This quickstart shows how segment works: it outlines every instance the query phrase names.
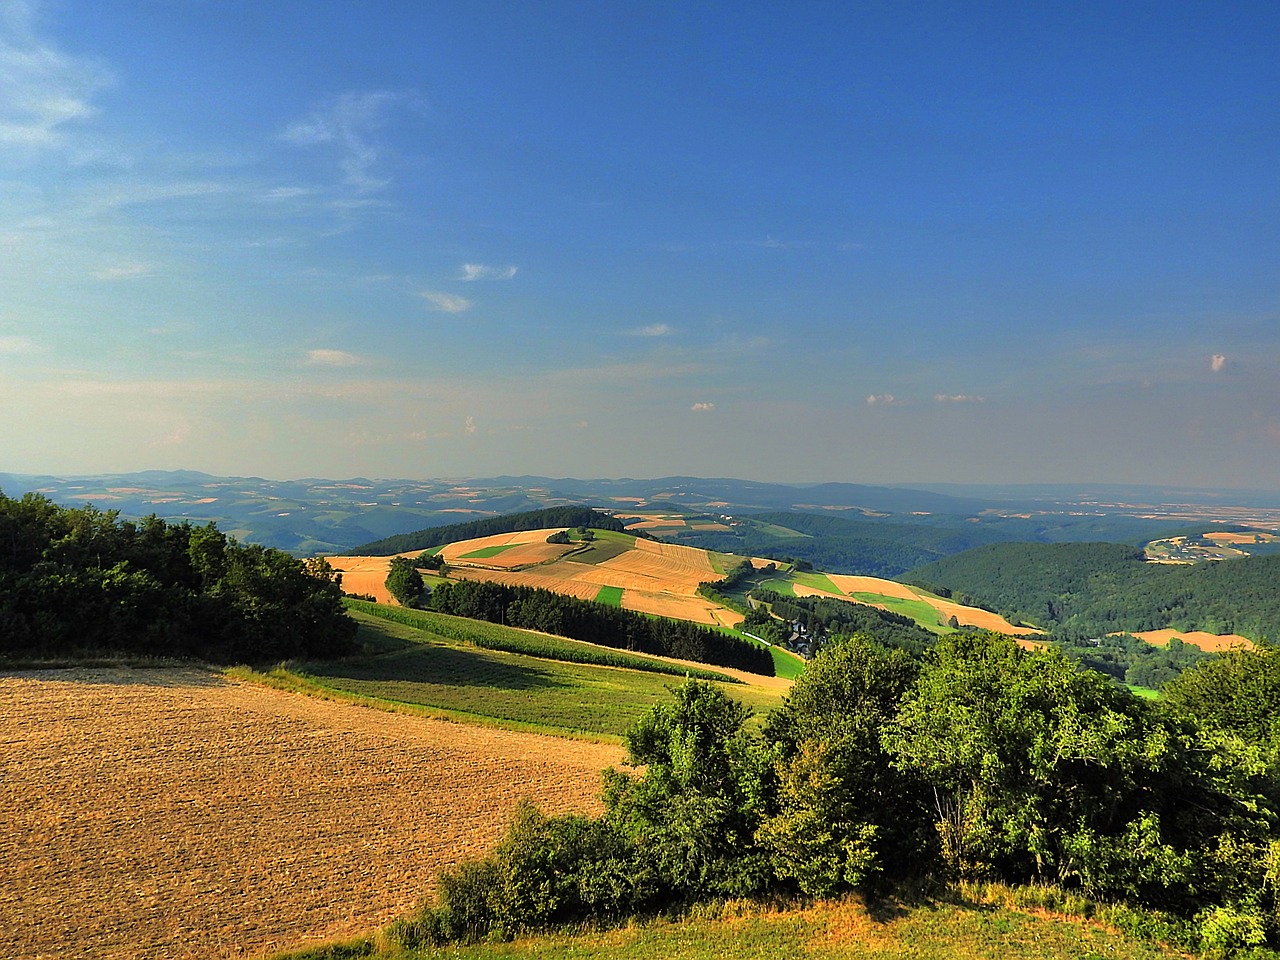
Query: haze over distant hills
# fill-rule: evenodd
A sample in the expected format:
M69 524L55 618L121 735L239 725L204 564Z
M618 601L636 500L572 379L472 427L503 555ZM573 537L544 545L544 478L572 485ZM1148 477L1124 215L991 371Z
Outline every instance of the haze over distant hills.
M1218 490L1081 484L994 486L952 484L880 486L841 482L791 485L726 478L581 479L528 476L416 480L226 477L194 471L142 471L131 473L70 477L0 474L0 491L12 497L36 491L59 503L76 506L87 503L128 517L157 516L203 523L212 521L232 536L303 555L345 551L358 544L425 527L550 506L583 504L621 512L653 511L720 517L794 512L831 518L844 534L894 540L903 526L932 528L931 543L942 529L957 529L976 540L1112 540L1131 543L1209 523L1239 523L1274 529L1280 525L1280 492Z

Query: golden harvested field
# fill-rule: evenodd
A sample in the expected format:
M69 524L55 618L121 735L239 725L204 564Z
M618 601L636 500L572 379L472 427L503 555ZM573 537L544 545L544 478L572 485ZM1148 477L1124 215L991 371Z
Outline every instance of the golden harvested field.
M876 593L887 596L911 600L918 598L916 593L908 586L897 582L869 576L859 576L828 574L828 579L847 595L856 592Z
M440 867L481 854L496 841L516 803L527 796L548 811L599 810L600 770L622 760L621 748L394 715L280 692L197 670L84 669L0 675L0 800L7 820L0 836L0 927L8 960L77 956L89 958L239 958L366 931L413 907Z
M342 588L345 593L372 595L379 603L395 603L386 589L385 582L392 557L364 557L343 556L326 558L332 567L342 573ZM413 551L399 556L418 557L422 551Z
M1216 635L1204 632L1183 632L1170 629L1164 629L1130 634L1156 646L1166 646L1174 636L1186 643L1194 645L1207 652L1216 653L1232 649L1253 649L1254 645L1249 639L1238 635Z
M536 530L500 534L453 543L444 547L439 554L451 565L472 565L505 568L541 563L553 560L573 549L575 545L565 544L550 544L546 542L548 536L563 531L565 528L547 528ZM496 547L510 547L490 557L465 558L467 554L490 549Z
M594 600L598 594L601 584L584 579L574 579L561 575L565 570L565 564L552 567L528 571L498 571L475 568L455 567L449 571L450 578L497 583L512 586L538 588L587 600Z
M935 597L904 584L874 577L829 574L828 579L846 594L859 593L869 593L906 600L917 600L928 604L940 612L943 622L954 615L959 623L1014 636L1024 636L1041 632L1031 628L1016 626L997 614L978 608L965 606L946 599ZM795 588L798 595L836 596L828 592L801 587L798 583ZM887 610L891 608L874 603L870 604Z
M1277 538L1274 534L1260 533L1212 532L1204 534L1204 538L1220 544L1254 544L1258 542L1274 542Z
M624 589L621 605L624 609L676 619L686 620L704 625L735 627L744 619L742 615L718 605L700 596L678 596L667 593L658 593L642 590Z

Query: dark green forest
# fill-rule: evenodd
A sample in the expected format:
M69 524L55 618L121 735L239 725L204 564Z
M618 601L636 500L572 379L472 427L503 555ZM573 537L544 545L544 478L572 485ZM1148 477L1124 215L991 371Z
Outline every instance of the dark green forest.
M802 624L811 635L850 636L859 634L872 637L884 647L900 649L919 655L932 647L938 637L906 617L868 605L820 597L789 597L764 588L755 588L750 596L761 604L744 622L743 628L751 632L754 625L768 625L763 617L775 617L787 622Z
M917 568L900 579L962 602L999 612L1011 620L1031 623L1061 638L1080 640L1115 632L1159 629L1202 630L1214 633L1238 633L1255 640L1280 638L1280 556L1259 556L1190 565L1144 563L1140 549L1111 543L1053 544L1013 543L988 545Z
M308 656L334 656L349 651L356 629L342 606L341 592L334 573L324 561L303 562L277 550L235 542L210 525L173 524L151 517L133 523L92 507L66 508L34 493L15 500L0 494L0 658L25 660L126 654L165 658L194 658L218 663L261 662Z
M1032 884L1078 902L1124 903L1148 910L1146 932L1211 956L1274 957L1280 926L1280 654L1238 651L1184 673L1161 701L1145 701L1051 649L1029 652L997 634L955 633L918 658L856 636L820 652L758 735L748 732L746 708L706 683L689 680L627 735L629 771L607 772L602 817L548 816L525 806L494 853L444 872L432 902L388 931L390 941L410 947L511 936L548 927L612 922L741 897L862 894L875 902L937 894L961 880Z
M389 537L352 548L352 555L384 556L428 549L455 542L508 533L554 527L583 527L623 532L626 528L618 519L587 507L565 506L522 512L443 526L433 527Z
M482 581L454 580L434 586L427 600L428 607L438 612L530 629L607 646L742 669L767 676L774 675L773 658L767 650L735 636L689 622L649 616L600 603L574 598L539 588L517 587Z

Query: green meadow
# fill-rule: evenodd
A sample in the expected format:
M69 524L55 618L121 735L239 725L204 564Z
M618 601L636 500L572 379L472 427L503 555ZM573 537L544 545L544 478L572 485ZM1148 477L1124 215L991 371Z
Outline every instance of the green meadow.
M1129 960L1172 960L1190 955L1156 939L1162 931L1159 921L1135 912L1084 904L1063 911L1057 903L1041 906L1046 890L992 887L963 889L944 898L912 904L894 902L866 904L857 897L800 906L774 906L737 901L698 909L684 918L633 922L616 928L549 932L508 941L424 948L406 953L380 948L380 935L276 957L291 960L444 960L613 960L619 956L632 960L770 960L801 957L810 960L1100 960L1111 957ZM1146 937L1124 931L1147 927L1154 936Z
M351 603L350 613L357 621L363 654L339 660L310 662L303 667L283 667L255 678L284 688L363 703L370 706L517 729L615 742L651 707L669 696L668 690L687 674L718 679L725 691L762 716L780 703L780 693L744 684L710 671L692 671L666 662L538 634L436 614L385 608L404 623L361 611L373 604Z

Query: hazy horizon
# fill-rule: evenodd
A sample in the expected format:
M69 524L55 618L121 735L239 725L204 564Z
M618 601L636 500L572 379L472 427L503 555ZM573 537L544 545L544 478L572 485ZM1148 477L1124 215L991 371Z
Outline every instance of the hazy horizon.
M1272 121L1280 90L1272 49L1280 7L1265 3L1029 7L1024 4L629 5L608 3L369 5L141 0L126 5L0 0L0 401L10 411L0 461L13 474L83 475L167 468L259 477L741 477L776 483L1130 483L1216 489L1271 490L1280 478L1280 132Z

